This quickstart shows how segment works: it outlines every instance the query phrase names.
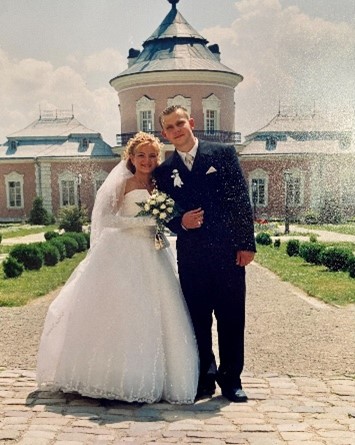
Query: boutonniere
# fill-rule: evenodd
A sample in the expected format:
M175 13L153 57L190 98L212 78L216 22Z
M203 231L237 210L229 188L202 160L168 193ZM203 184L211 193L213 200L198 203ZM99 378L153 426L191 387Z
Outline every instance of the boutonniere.
M217 170L212 166L207 170L206 175L209 174L217 172Z
M179 173L177 169L174 169L172 172L171 178L173 178L174 187L180 187L180 189L183 184L183 182L180 177Z

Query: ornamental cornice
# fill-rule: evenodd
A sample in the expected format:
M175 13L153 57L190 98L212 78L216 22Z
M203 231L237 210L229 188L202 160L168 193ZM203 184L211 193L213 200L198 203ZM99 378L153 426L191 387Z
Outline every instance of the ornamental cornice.
M243 80L242 76L236 73L206 71L202 70L186 71L178 70L180 71L158 71L133 74L125 76L118 76L110 80L111 85L118 93L134 87L140 87L149 85L160 86L171 84L184 84L195 83L200 85L207 84L219 84L223 86L234 88Z

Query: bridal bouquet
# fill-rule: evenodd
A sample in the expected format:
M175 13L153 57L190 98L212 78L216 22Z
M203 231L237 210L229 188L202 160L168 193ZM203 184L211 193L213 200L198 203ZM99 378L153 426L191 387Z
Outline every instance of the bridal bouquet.
M154 218L156 223L156 227L155 246L157 250L165 248L169 246L169 243L164 233L165 224L175 217L178 213L175 206L175 201L170 196L163 192L162 192L155 188L149 198L145 201L136 203L141 209L136 216L138 217L143 216L148 216Z

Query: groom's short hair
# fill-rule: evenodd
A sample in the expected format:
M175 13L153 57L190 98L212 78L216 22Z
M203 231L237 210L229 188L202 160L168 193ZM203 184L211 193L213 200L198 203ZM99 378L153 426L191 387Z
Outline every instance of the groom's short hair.
M159 117L159 121L161 128L165 128L163 126L163 120L165 116L169 115L174 112L178 110L182 110L185 115L186 119L190 119L190 115L188 111L184 106L178 104L176 105L172 105L167 107L160 113Z

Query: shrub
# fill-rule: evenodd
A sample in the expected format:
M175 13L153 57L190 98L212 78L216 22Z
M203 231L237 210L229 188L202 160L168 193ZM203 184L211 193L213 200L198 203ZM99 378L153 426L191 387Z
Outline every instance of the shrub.
M66 248L61 236L59 236L51 239L48 243L53 245L58 249L59 255L59 260L62 261L66 258L67 254L66 253Z
M87 247L89 250L90 246L90 233L84 232L83 233L84 237L85 236L87 243Z
M355 278L355 256L352 256L352 259L351 257L348 264L348 268L349 274L351 278Z
M319 215L314 212L311 211L306 214L305 213L304 220L305 224L309 225L313 225L318 224L319 220Z
M56 265L59 261L60 259L60 255L58 247L48 242L46 242L41 244L41 246L40 246L44 256L44 264L47 266L52 266Z
M44 233L44 238L48 241L49 241L54 238L60 236L58 232L52 231L48 231Z
M87 239L82 231L81 233L78 232L66 232L64 236L68 236L71 237L77 241L78 245L78 252L82 252L86 250L87 250L88 246Z
M22 263L25 269L32 270L38 270L42 267L43 263L43 253L38 245L30 244L20 244L13 247L10 251L10 256L14 257L18 262Z
M320 211L319 220L320 224L337 224L341 223L342 219L342 211L341 207L339 203L336 199L332 198L326 198L322 207Z
M30 212L29 221L31 224L38 225L48 225L52 223L53 217L43 206L43 199L40 197L36 197L33 202L32 208Z
M76 240L69 236L62 235L61 238L65 246L66 254L67 258L72 258L74 255L78 250L78 244Z
M256 241L258 244L265 245L270 245L272 244L272 240L270 235L268 233L264 232L261 232L256 235Z
M287 242L286 247L286 251L289 256L295 256L299 255L299 250L300 244L299 240L295 239L291 239Z
M23 264L18 261L13 257L12 256L8 256L3 262L3 269L4 273L7 278L15 278L19 276L23 273L24 269L24 268Z
M301 243L299 249L299 253L300 257L304 259L306 262L319 265L320 264L322 264L322 253L326 247L322 244L311 242L304 242L306 243Z
M322 254L322 264L326 266L329 270L334 271L345 271L348 269L349 263L353 255L352 251L350 249L346 249L338 247L331 247L324 250Z
M82 228L84 224L88 221L86 209L82 207L80 210L77 206L65 206L59 213L59 229L63 229L67 232L82 232Z
M317 235L315 234L311 234L309 238L309 241L312 243L316 243L317 241Z
M274 248L280 248L281 244L281 240L280 239L276 239L274 242Z

